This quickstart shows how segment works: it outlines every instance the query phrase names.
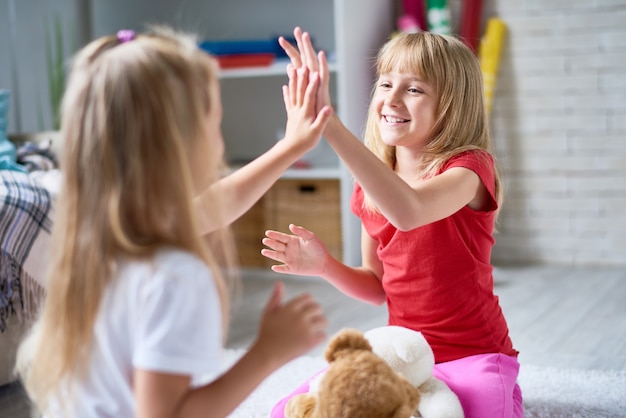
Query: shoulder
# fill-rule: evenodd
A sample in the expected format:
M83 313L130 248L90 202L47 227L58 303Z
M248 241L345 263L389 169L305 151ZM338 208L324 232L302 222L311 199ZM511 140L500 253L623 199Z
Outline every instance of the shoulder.
M479 175L485 172L493 172L495 164L493 156L488 152L484 150L480 150L475 150L464 151L453 156L444 163L441 170L442 171L455 167L462 167L467 168L478 173Z
M155 254L153 263L156 268L163 271L179 272L200 271L209 271L208 266L196 255L190 252L179 249L167 247L160 250Z
M440 170L440 174L452 168L460 167L468 169L477 174L481 181L490 192L495 195L495 185L496 179L495 162L493 157L489 152L482 150L470 150L454 155L443 164Z
M460 167L470 170L477 175L483 187L484 192L480 192L482 196L480 205L493 210L497 209L498 203L496 185L496 171L494 158L490 153L484 150L470 150L455 155L444 163L440 171L443 172L452 168Z
M143 263L144 273L136 292L131 298L135 305L129 310L132 314L130 329L132 330L134 344L132 358L133 367L153 371L178 374L195 375L215 372L216 359L220 350L222 334L222 321L221 304L218 291L209 268L201 259L192 253L171 248L163 248L156 252L151 260Z
M170 291L176 289L176 295L184 294L188 295L197 292L211 291L214 286L211 271L204 261L194 254L186 251L165 246L148 259L139 260L135 259L122 261L120 265L120 286L133 288L136 292L144 297Z

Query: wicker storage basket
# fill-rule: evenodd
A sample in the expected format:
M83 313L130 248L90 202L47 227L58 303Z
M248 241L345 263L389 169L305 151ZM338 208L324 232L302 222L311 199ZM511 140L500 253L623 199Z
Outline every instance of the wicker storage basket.
M316 180L286 179L277 182L256 205L236 222L233 226L241 267L267 267L276 263L259 254L262 247L261 239L264 235L265 230L270 229L287 232L289 223L300 225L314 232L324 243L333 256L342 261L342 243L339 181L331 179Z
M269 228L287 232L290 223L302 226L316 234L325 244L332 255L342 261L341 221L339 180L301 180L281 180L267 193L265 203L266 211L265 216Z

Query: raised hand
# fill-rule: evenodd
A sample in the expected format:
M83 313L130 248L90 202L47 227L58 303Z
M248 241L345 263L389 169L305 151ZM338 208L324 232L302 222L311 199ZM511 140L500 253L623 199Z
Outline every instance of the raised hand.
M317 110L331 105L329 86L330 77L326 55L323 50L316 54L310 36L307 32L303 32L299 26L294 29L294 36L296 40L297 48L292 45L283 37L279 37L279 43L289 57L291 62L290 67L297 69L304 67L309 69L309 71L319 73L320 77L321 83L317 98Z
M312 232L302 227L291 224L289 228L292 234L289 234L271 230L266 231L266 237L261 241L267 248L261 249L261 254L266 257L282 263L271 267L273 271L281 273L300 275L322 275L325 268L326 261L331 257L327 249L320 239Z
M305 353L326 339L326 331L328 324L321 307L309 294L303 294L285 303L281 302L284 295L284 285L279 281L275 286L271 296L265 308L260 325L259 335L255 345L276 360L278 364L283 364Z
M305 151L312 149L319 141L323 130L333 112L331 106L316 106L316 98L320 85L319 74L304 67L295 68L291 67L288 71L289 75L289 84L283 87L283 97L287 115L287 122L284 140L305 147Z

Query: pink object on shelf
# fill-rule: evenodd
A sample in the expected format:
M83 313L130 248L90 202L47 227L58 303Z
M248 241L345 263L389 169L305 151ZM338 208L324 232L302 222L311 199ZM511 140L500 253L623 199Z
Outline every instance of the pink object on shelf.
M426 6L423 0L402 0L403 14L410 16L414 19L417 24L418 28L423 31L427 30L428 27L426 17Z
M420 32L421 30L418 23L413 16L407 15L405 14L400 16L397 20L397 27L401 32L410 33Z

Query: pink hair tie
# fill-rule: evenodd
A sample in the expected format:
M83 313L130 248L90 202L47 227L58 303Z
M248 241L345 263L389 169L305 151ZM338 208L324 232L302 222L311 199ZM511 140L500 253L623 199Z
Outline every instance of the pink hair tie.
M135 32L132 30L123 29L125 30L119 30L117 33L117 37L120 42L123 43L129 42L135 38Z

